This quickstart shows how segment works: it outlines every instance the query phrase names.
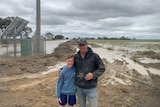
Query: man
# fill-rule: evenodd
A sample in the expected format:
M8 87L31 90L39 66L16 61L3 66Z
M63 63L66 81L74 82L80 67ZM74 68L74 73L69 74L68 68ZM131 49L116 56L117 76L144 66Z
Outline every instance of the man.
M76 67L75 84L77 87L77 94L80 106L81 107L86 107L86 99L88 99L90 107L98 107L98 96L96 86L97 88L97 81L99 76L102 75L105 70L105 68L104 64L102 60L99 56L98 54L94 53L90 47L88 47L87 41L83 38L79 38L77 42L78 44L79 51L77 53L74 58L74 63Z

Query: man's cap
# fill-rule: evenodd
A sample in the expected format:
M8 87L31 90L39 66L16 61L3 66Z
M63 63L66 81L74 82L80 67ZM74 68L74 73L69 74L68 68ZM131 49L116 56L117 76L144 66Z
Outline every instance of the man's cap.
M78 45L87 44L87 42L85 38L79 38L77 42Z

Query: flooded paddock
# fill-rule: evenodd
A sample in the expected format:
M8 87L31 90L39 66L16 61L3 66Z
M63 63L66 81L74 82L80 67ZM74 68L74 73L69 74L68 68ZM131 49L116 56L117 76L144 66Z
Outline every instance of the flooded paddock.
M103 47L103 49L94 48L94 51L98 53L104 58L105 58L111 63L112 63L116 60L119 60L124 62L125 64L126 62L129 69L134 69L141 73L145 75L148 75L148 71L149 71L154 74L159 74L160 76L160 71L159 67L160 63L160 42L154 41L156 42L136 42L136 39L135 42L123 41L113 40L107 41L109 40L96 40L92 41L91 39L90 44L95 44L99 46Z
M45 41L44 44L44 48L45 46L44 50L46 54L50 54L50 53L54 52L54 50L57 46L58 48L58 45L67 41L69 40L54 40L52 41ZM4 57L10 56L9 57L15 56L14 55L14 45L12 44L8 44L8 46L0 45L0 59ZM17 56L21 56L21 44L17 44L16 47L17 52Z

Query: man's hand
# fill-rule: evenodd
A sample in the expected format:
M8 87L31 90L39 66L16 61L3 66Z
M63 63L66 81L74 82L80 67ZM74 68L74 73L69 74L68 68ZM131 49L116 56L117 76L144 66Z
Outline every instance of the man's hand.
M60 76L61 72L61 70L64 68L60 68L57 72L57 75Z
M88 73L85 77L86 80L90 80L93 79L93 73Z

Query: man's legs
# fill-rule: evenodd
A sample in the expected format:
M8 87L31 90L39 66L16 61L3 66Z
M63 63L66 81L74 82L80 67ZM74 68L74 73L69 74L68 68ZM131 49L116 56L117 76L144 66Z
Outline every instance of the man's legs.
M98 97L97 93L96 88L92 88L90 89L85 89L86 95L88 99L90 107L98 107Z
M77 94L79 102L80 107L86 107L86 95L84 91L85 90L77 86Z
M86 89L82 89L84 88L77 87L77 94L80 106L81 107L86 107L86 96L88 99L90 107L98 107L98 97L96 88Z

